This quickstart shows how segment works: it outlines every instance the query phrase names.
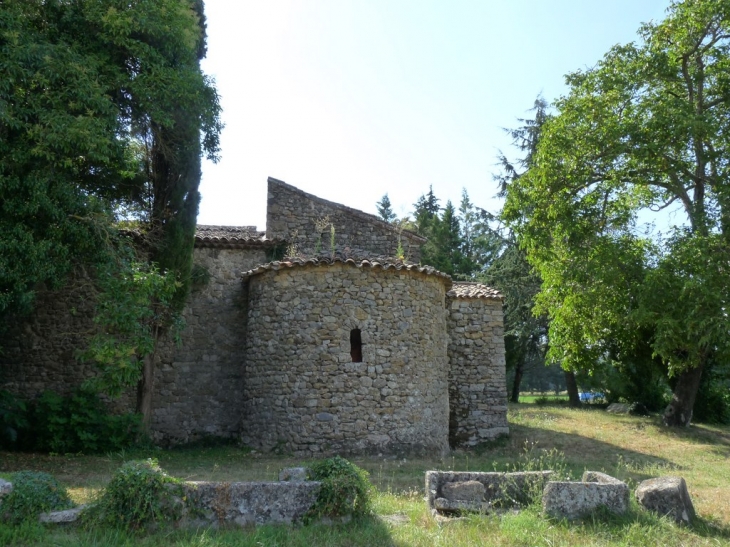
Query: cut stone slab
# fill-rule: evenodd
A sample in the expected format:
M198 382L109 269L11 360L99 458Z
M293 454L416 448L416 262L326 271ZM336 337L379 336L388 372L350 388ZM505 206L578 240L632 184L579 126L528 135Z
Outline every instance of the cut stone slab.
M13 486L12 483L3 479L0 479L0 499L9 494L13 490Z
M547 516L572 520L589 516L599 508L603 507L616 514L624 514L628 510L629 502L629 493L628 486L623 482L603 473L588 471L584 473L582 482L556 481L548 482L544 490L542 499L543 511Z
M486 488L481 482L473 480L468 481L447 483L442 486L442 491L443 497L450 501L461 501L478 503L483 502Z
M300 520L315 503L321 486L321 482L311 481L281 482L188 482L183 485L185 500L183 517L177 524L180 528L208 526L214 527L225 526L248 526L270 524L291 524Z
M38 516L41 523L58 524L66 524L75 522L79 517L87 505L81 505L71 509L60 511L55 511L46 513L42 513Z
M279 481L300 482L307 481L308 469L304 467L294 467L292 468L286 468L282 469L279 473Z
M635 493L638 503L647 509L660 515L670 517L678 523L691 524L696 515L684 478L667 476L646 480L639 484Z
M527 504L533 491L541 492L552 471L507 473L491 472L461 472L427 471L425 478L426 497L428 506L432 513L444 513L468 511L485 512L495 505L511 507Z
M623 403L612 403L606 408L607 412L614 413L625 414L629 414L631 407L631 405Z
M444 513L465 512L463 511L486 513L493 507L490 503L481 501L476 502L472 501L455 500L451 500L444 498L436 498L433 503L433 510L437 512Z

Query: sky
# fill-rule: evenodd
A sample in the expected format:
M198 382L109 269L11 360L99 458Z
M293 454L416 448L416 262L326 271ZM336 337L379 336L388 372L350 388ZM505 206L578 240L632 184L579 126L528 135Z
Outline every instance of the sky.
M202 69L215 79L223 110L220 161L203 163L199 224L265 226L267 177L274 177L323 198L376 214L376 203L387 193L399 218L412 212L414 202L431 187L443 207L448 199L458 206L464 188L475 205L496 213L501 206L493 176L498 170L499 151L511 158L519 157L504 129L518 127L540 93L550 103L567 92L563 75L594 66L614 44L635 41L641 23L664 18L668 0L205 0L209 50Z

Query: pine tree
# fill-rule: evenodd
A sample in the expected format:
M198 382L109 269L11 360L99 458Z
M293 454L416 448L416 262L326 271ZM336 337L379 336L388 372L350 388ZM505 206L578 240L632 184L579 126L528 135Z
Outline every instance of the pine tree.
M397 216L395 214L392 210L391 203L387 192L376 205L379 216L385 221L391 223L397 220Z

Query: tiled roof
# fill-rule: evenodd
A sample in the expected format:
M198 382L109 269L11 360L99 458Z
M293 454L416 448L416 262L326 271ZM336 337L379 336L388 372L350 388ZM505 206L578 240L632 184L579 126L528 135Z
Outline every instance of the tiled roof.
M277 239L271 240L266 238L266 233L257 231L255 226L223 226L200 225L196 226L195 241L196 247L213 247L234 248L249 247L272 246L283 242Z
M502 300L505 297L497 290L482 284L474 282L464 282L458 281L453 283L452 289L446 295L452 298L478 298Z
M294 259L282 261L277 261L265 264L243 273L241 278L246 279L259 274L272 270L276 271L285 269L310 266L320 267L340 263L359 268L367 268L385 270L394 270L398 271L402 270L411 271L432 275L442 278L447 281L450 287L451 281L451 277L447 274L441 272L430 266L422 266L414 264L382 262L366 260L360 260L356 261L350 258L346 259L338 257L333 259L327 258Z

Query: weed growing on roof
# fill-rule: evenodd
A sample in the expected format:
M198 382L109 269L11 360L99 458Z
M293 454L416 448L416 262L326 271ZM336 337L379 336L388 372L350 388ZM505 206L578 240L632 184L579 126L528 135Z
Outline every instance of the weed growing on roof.
M13 489L3 501L0 511L5 519L15 524L36 519L40 513L56 510L68 509L73 505L65 488L53 477L49 473L29 471L22 471L13 474L11 478Z

